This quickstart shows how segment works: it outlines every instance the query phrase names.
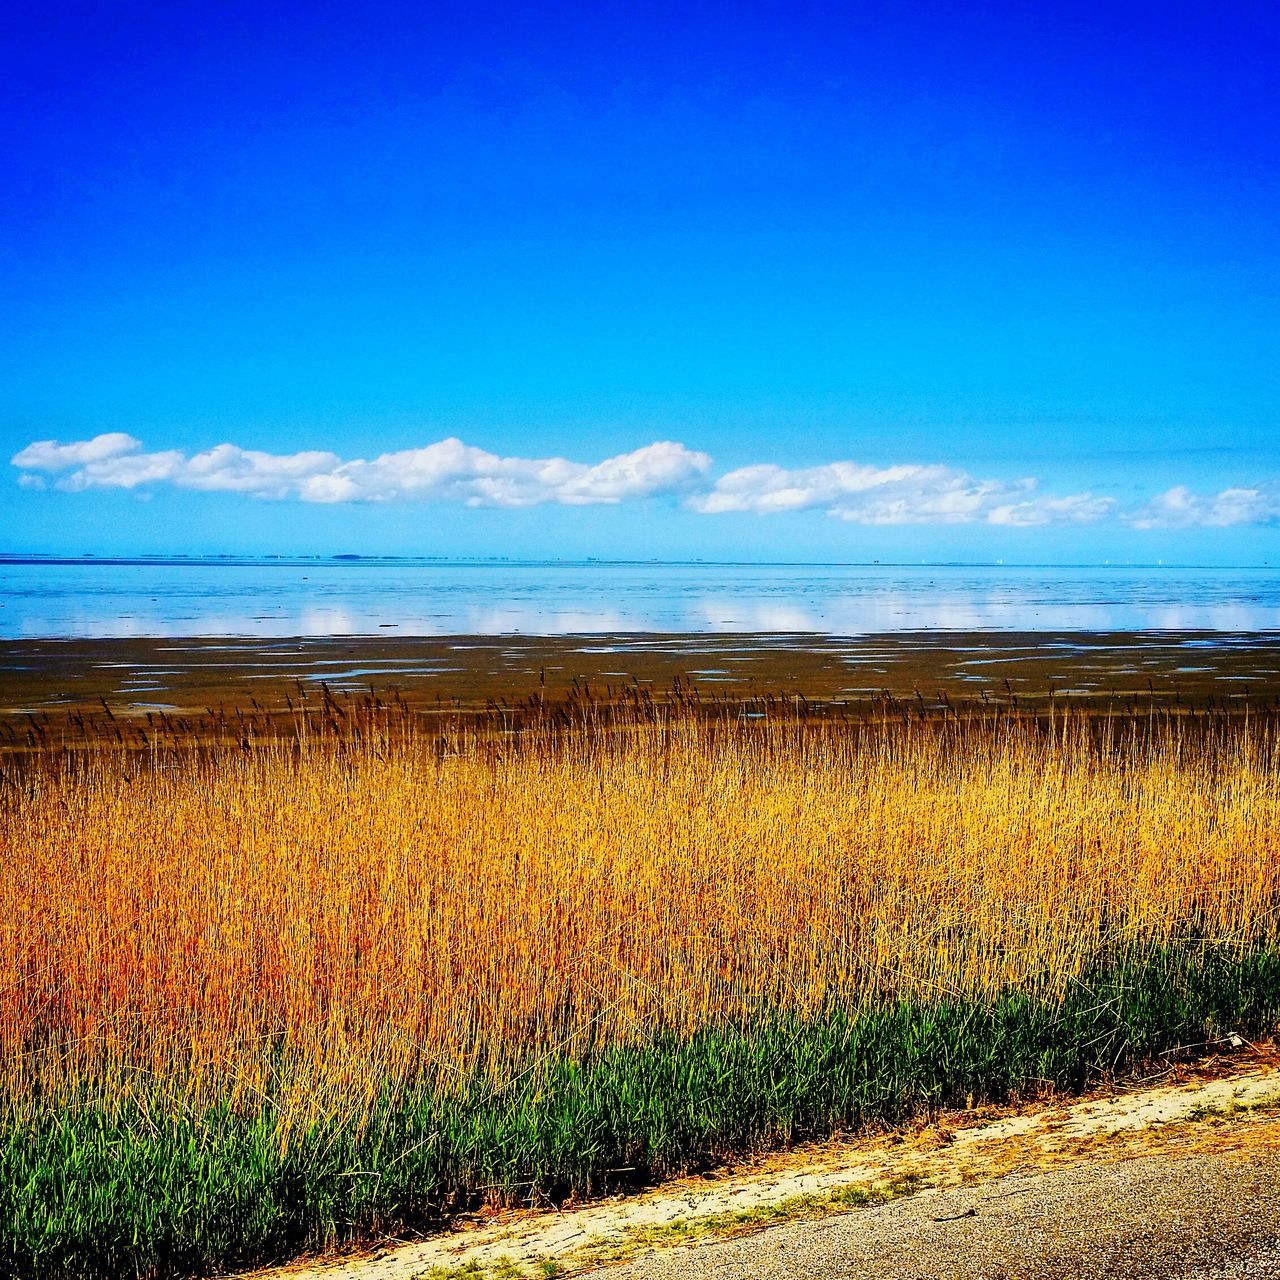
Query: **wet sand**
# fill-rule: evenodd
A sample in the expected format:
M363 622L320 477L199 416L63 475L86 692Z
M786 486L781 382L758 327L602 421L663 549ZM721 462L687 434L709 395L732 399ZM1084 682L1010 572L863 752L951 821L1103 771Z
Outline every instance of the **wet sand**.
M887 693L897 698L1010 701L1146 699L1162 704L1213 705L1273 702L1280 694L1280 632L946 632L933 630L847 637L812 634L690 635L622 634L538 638L520 636L130 639L1 641L0 646L0 714L9 718L108 707L118 716L145 717L147 713L201 714L210 709L284 711L306 690L314 694L397 696L412 708L470 709L533 698L555 701L584 690L605 698L638 686L658 692L693 685L707 698L748 699L769 695L804 698L817 703L862 703Z

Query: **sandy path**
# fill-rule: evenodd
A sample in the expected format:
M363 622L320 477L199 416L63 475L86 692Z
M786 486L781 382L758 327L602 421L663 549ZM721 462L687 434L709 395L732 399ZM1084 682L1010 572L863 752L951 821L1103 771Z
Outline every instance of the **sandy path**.
M871 1210L773 1228L744 1238L667 1251L603 1273L613 1280L809 1280L817 1276L845 1280L914 1280L940 1276L952 1280L1063 1280L1067 1279L1224 1280L1228 1277L1280 1277L1280 1150L1150 1154L1118 1161L1080 1164L1046 1173L1014 1174L986 1183L945 1191L930 1191Z
M476 1220L453 1232L383 1248L367 1256L300 1264L259 1275L291 1280L417 1280L456 1275L507 1277L581 1273L607 1264L615 1277L851 1276L1192 1275L1280 1275L1280 1066L1254 1059L1216 1078L1197 1078L993 1117L948 1115L916 1132L807 1148L628 1197L562 1211L509 1213ZM1105 1270L1161 1251L1185 1259L1183 1270ZM1197 1271L1192 1242L1205 1248L1205 1268L1252 1256L1254 1270Z

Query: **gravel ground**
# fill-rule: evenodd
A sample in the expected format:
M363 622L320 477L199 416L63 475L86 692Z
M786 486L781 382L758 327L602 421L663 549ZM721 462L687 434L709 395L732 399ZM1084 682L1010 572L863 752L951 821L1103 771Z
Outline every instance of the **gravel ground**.
M1153 1156L1026 1175L1012 1175L978 1186L926 1193L856 1213L780 1226L741 1238L670 1250L594 1274L612 1280L815 1280L834 1276L846 1280L1031 1280L1134 1278L1138 1280L1280 1280L1280 1152L1242 1147L1238 1151L1171 1158Z

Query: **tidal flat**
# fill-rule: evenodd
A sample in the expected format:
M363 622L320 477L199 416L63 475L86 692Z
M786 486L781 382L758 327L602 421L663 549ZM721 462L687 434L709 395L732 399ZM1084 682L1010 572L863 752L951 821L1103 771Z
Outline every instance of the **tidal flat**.
M641 688L659 697L675 687L698 689L707 700L803 699L813 706L863 707L886 695L937 705L978 701L1044 706L1052 701L1116 706L1136 698L1159 706L1265 704L1280 694L1280 631L1021 632L929 630L843 637L812 633L707 634L601 633L546 637L471 635L444 637L341 636L274 639L227 637L0 640L0 724L21 738L28 718L100 712L104 703L118 716L137 719L161 712L187 718L237 710L286 719L307 696L375 696L432 715L531 702L558 703L583 695L608 702Z

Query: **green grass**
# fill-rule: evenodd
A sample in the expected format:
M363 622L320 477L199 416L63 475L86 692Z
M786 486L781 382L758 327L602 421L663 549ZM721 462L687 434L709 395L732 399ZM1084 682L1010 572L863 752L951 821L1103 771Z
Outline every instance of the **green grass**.
M1017 991L987 1005L950 1001L851 1011L835 1008L814 1019L772 1018L751 1025L710 1028L689 1039L600 1051L585 1061L553 1060L498 1094L481 1084L447 1097L425 1088L382 1102L373 1125L356 1132L337 1118L281 1143L269 1104L249 1114L222 1107L195 1116L165 1105L160 1094L108 1112L98 1107L64 1108L20 1125L10 1117L0 1132L0 1271L12 1276L170 1276L247 1266L377 1231L438 1221L484 1193L515 1200L535 1192L554 1199L707 1165L723 1154L816 1137L869 1122L899 1122L926 1109L975 1100L999 1101L1028 1088L1078 1089L1088 1081L1230 1030L1265 1035L1280 1021L1280 954L1267 950L1208 950L1190 945L1117 961L1074 986L1065 1001L1051 1003Z

